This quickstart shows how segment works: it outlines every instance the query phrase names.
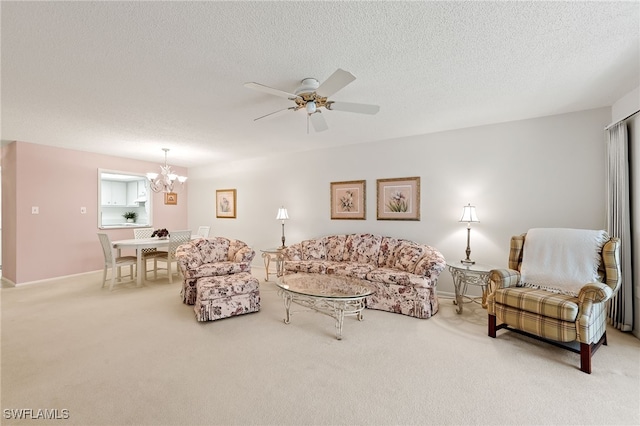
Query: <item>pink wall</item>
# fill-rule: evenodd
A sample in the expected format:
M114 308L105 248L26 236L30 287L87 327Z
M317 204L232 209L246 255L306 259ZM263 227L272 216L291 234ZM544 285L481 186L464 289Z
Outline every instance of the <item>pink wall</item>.
M15 277L16 255L15 250L10 250L7 248L15 246L16 236L16 221L17 217L16 210L16 143L1 147L2 158L1 162L2 168L2 249L2 271L3 277Z
M103 269L103 255L97 236L98 232L107 232L112 240L133 238L133 229L100 230L97 225L98 203L98 168L137 173L159 170L159 163L141 161L21 142L15 142L3 148L2 180L3 260L3 277L17 284ZM187 193L186 189L179 194L178 205L164 205L164 198L157 193L153 198L153 224L154 228L187 229ZM187 168L173 167L176 173L187 176ZM31 214L32 205L40 207L38 216ZM87 214L80 214L80 207L87 207ZM10 200L12 190L16 200ZM9 173L15 169L15 178Z

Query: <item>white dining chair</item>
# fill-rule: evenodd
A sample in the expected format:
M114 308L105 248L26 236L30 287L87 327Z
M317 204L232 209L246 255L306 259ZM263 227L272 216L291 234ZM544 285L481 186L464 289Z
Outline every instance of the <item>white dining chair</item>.
M135 279L134 270L134 266L137 262L136 256L116 256L116 249L114 249L108 234L102 233L97 233L103 250L104 258L104 268L102 284L101 288L103 288L106 282L107 274L107 270L111 268L111 277L109 290L112 291L117 276L118 281L122 280L121 269L124 266L129 266L130 272L128 276L133 280Z
M176 257L175 256L177 247L191 240L191 230L186 230L182 231L170 231L168 252L160 252L161 254L155 257L153 261L160 262L165 262L168 276L170 283L173 283L173 278L172 263L176 261ZM154 278L157 278L157 272L159 268L156 268L154 274ZM175 272L179 272L179 269L176 264Z
M210 230L210 227L208 226L199 226L199 227L196 233L194 234L204 238L208 238Z
M153 271L157 276L157 263L156 259L158 255L162 256L167 252L159 250L155 248L144 248L141 253L143 266L143 277L146 281L148 270L148 260L153 260ZM133 230L135 239L151 238L154 230L154 228L150 227L144 228L137 228Z

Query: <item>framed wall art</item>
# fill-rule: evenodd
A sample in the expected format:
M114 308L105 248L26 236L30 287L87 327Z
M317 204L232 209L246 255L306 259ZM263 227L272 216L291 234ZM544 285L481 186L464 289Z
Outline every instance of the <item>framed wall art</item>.
M236 218L236 189L224 189L220 190L216 190L216 218Z
M420 177L405 177L407 178L377 179L377 220L420 220Z
M171 192L164 194L164 204L167 205L177 205L177 193Z
M351 219L362 220L366 219L366 180L359 180L355 181L330 182L331 208L331 219Z

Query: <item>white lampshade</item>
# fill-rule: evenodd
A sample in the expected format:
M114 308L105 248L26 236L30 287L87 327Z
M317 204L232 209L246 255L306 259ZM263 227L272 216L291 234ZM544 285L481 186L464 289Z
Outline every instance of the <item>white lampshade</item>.
M279 208L276 219L279 220L285 220L289 219L288 212L287 214L287 209L283 207Z
M475 223L479 223L480 222L476 214L476 207L469 204L468 205L463 207L463 212L462 216L459 221L460 222Z

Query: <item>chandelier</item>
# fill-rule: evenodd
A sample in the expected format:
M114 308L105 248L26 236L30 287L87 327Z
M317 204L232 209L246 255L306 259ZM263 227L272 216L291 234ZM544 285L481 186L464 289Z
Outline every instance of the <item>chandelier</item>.
M170 149L164 148L165 156L165 162L164 166L161 166L161 173L147 173L146 175L150 183L150 188L157 193L161 192L166 193L174 192L176 180L178 181L182 186L187 179L187 177L179 176L172 171L170 166L167 163L167 153Z

